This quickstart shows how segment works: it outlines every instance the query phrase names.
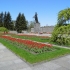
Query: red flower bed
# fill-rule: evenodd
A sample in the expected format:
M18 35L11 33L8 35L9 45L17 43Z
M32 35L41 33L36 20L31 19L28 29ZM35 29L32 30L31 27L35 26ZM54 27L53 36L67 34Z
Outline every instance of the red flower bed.
M30 47L34 47L41 48L48 46L46 47L52 47L52 45L50 44L44 44L36 42L34 42L30 40L26 40L18 38L12 38L14 37L4 35L4 36L1 37L4 38L14 42L17 42L22 44L27 45Z

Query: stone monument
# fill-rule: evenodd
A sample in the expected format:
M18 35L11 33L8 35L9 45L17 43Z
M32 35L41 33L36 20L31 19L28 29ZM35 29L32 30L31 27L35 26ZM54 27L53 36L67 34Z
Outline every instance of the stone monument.
M35 19L34 28L34 33L40 33L40 24L38 20L37 12L35 12L35 14L33 18Z

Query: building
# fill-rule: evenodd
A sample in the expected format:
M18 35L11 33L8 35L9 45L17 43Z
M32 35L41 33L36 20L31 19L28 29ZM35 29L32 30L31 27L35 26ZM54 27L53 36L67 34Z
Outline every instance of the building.
M54 28L54 26L48 26L40 27L40 24L39 23L35 23L34 26L34 28L31 28L31 32L34 33L52 33L52 32Z

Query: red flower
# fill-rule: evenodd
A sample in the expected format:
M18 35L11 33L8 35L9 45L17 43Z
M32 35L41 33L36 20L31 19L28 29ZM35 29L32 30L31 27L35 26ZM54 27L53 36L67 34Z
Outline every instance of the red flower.
M35 42L30 40L26 40L18 38L12 38L14 37L4 35L4 36L1 37L4 38L14 42L17 42L28 46L34 48L32 47L42 48L47 46L48 47L52 47L52 45L50 44L46 44Z

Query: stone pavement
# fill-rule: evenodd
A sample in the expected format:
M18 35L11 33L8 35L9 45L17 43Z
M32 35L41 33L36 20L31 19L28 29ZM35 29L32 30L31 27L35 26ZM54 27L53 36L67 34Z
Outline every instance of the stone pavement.
M27 64L27 63L22 60L14 54L1 44L0 45L0 70L70 70L70 55L65 56L54 60L48 62L44 62L34 65Z

